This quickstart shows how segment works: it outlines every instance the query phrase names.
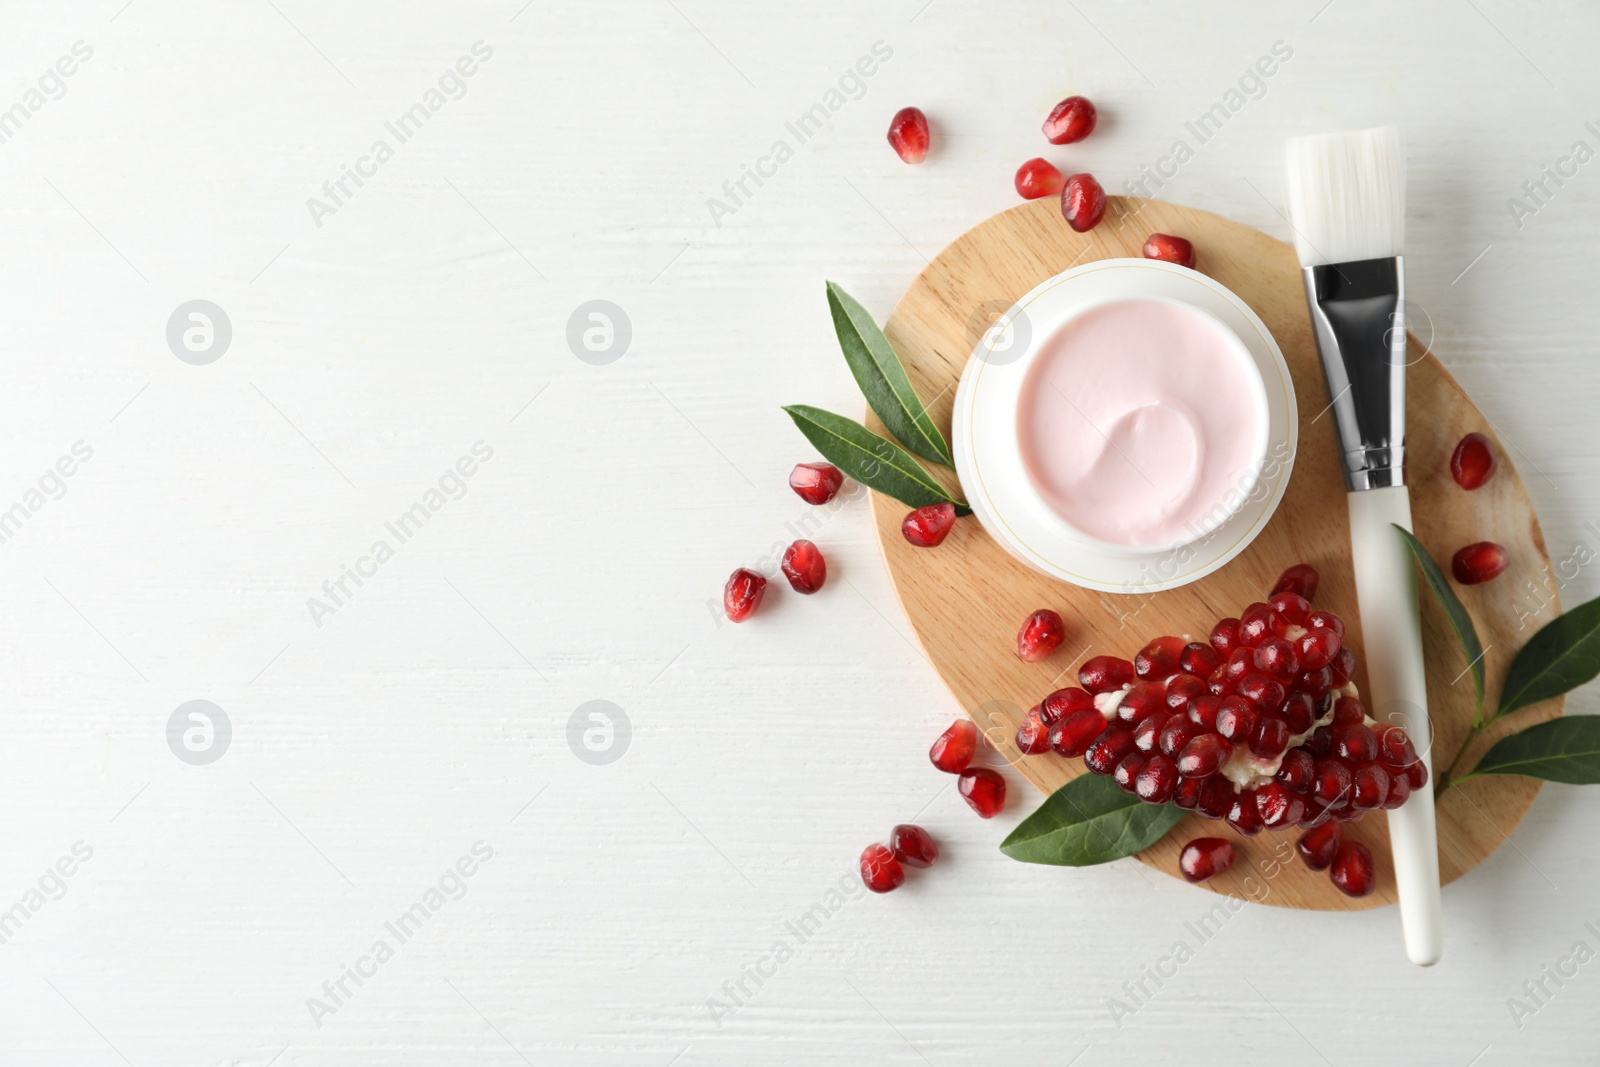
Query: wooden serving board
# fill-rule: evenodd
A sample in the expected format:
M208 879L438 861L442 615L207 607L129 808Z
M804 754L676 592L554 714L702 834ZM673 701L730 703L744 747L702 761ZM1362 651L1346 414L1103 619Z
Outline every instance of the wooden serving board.
M1335 435L1293 247L1212 213L1155 201L1112 197L1106 218L1087 235L1067 227L1053 198L1024 204L992 217L951 243L909 287L885 330L946 435L957 381L977 339L1002 310L1040 282L1072 266L1102 258L1138 257L1147 234L1163 231L1193 240L1200 270L1230 288L1255 310L1279 342L1296 384L1301 446L1286 495L1271 522L1248 549L1221 571L1182 588L1152 595L1101 594L1048 578L1010 557L973 519L963 519L938 550L913 549L899 534L905 506L873 493L874 514L889 573L926 654L949 688L1020 774L1046 794L1085 770L1080 760L1018 754L1011 739L1026 710L1054 688L1075 683L1077 666L1091 654L1130 657L1154 635L1191 634L1202 641L1214 621L1263 598L1285 566L1305 560L1322 572L1316 606L1339 613L1359 657L1362 645L1349 551L1346 508ZM1510 551L1511 569L1486 585L1457 589L1483 637L1491 707L1511 656L1534 631L1560 611L1540 525L1510 456L1499 447L1500 469L1486 486L1469 494L1455 485L1447 469L1450 453L1462 434L1493 429L1436 358L1412 336L1409 387L1409 474L1417 536L1446 567L1456 548L1480 540L1498 541ZM1239 860L1206 888L1278 906L1334 910L1368 908L1396 901L1385 816L1380 811L1345 829L1373 849L1379 868L1377 891L1364 899L1347 898L1292 856L1296 831L1243 838L1224 824L1192 816L1139 859L1175 877L1180 846L1196 836L1223 836L1235 841ZM1540 783L1527 778L1487 776L1446 791L1439 810L1440 867L1446 884L1463 875L1498 847L1531 805ZM1424 590L1423 614L1436 771L1453 759L1472 720L1473 698L1464 659L1441 611ZM1015 657L1015 634L1026 615L1045 606L1059 611L1069 626L1066 644L1043 663L1027 664ZM1522 711L1479 742L1480 752L1512 729L1561 714L1561 700ZM935 471L954 489L953 471Z

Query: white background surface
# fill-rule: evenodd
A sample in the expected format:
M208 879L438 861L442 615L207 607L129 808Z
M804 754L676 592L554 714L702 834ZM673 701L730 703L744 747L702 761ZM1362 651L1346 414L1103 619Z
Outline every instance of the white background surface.
M1600 237L1600 163L1589 164L1519 229L1505 202L1600 120L1596 13L1580 3L1175 2L617 3L349 3L101 1L5 4L0 109L81 39L94 55L0 150L5 388L0 395L0 509L81 439L94 455L0 550L7 736L0 773L0 909L11 906L80 839L94 855L0 949L0 1062L19 1064L638 1064L1070 1062L1593 1063L1600 1040L1600 964L1589 964L1518 1028L1506 1000L1591 933L1600 795L1548 786L1509 844L1445 894L1448 956L1430 972L1405 963L1393 910L1327 915L1248 906L1119 1028L1106 1002L1168 951L1213 899L1128 862L1078 872L1016 865L993 847L1036 800L1019 786L1000 820L978 821L923 755L958 709L910 642L859 499L823 522L831 584L810 601L778 589L755 623L719 628L707 606L733 566L756 564L807 513L784 479L810 453L777 406L860 407L825 314L822 279L836 278L882 317L930 254L1014 199L1012 170L1035 153L1096 172L1115 193L1280 39L1294 56L1159 195L1228 214L1282 237L1279 147L1291 133L1395 119L1411 138L1410 285L1445 361L1514 445L1556 555L1597 537L1593 255ZM852 899L720 1026L707 1008L894 823L915 816L943 840L948 859L888 898ZM495 51L466 87L319 229L305 205L480 38ZM305 604L480 439L494 458L320 629ZM336 1013L314 1025L311 998L480 839L495 856ZM705 205L881 39L894 57L720 228ZM234 324L231 348L209 367L180 363L163 336L172 309L196 297L216 301ZM607 367L581 363L564 341L568 314L595 297L624 307L634 330L627 356ZM181 763L165 742L172 709L197 697L217 702L233 722L232 747L208 768ZM616 763L590 767L568 750L567 717L593 698L625 708L632 744ZM1084 145L1050 150L1037 131L1050 104L1080 90L1102 105L1102 129ZM937 120L935 157L907 168L882 143L889 115L914 102ZM1569 605L1598 592L1588 571L1564 590Z

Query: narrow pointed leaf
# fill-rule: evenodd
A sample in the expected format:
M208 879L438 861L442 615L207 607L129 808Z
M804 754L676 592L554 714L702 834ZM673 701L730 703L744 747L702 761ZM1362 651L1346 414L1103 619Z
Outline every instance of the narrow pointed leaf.
M1520 650L1508 670L1496 718L1532 704L1561 695L1595 678L1600 672L1600 597L1578 606L1547 623Z
M1133 855L1153 845L1182 820L1187 812L1171 804L1159 805L1147 803L1117 787L1110 777L1085 774L1062 786L1008 836L999 848L1004 854L1022 862L1068 866L1093 866Z
M900 360L885 336L866 309L835 283L827 282L827 296L838 339L847 362L869 405L892 435L907 449L919 456L946 466L953 465L948 446L918 397Z
M1475 722L1480 721L1485 694L1484 651L1472 620L1437 564L1411 532L1398 525L1394 525L1410 549L1426 584L1445 611L1466 656L1473 681L1477 700Z
M792 405L784 408L800 430L825 459L859 482L915 508L948 502L955 504L959 514L971 513L966 504L950 496L904 449L848 418L807 405Z
M1600 784L1600 716L1580 715L1560 718L1536 725L1501 740L1486 753L1468 777L1486 774L1519 775L1570 784Z

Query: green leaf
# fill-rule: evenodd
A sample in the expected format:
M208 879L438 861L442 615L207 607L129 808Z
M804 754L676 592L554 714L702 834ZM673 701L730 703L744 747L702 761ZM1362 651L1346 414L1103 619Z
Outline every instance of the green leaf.
M1185 811L1171 804L1159 805L1147 803L1117 787L1110 777L1086 773L1056 790L1038 809L1014 829L999 848L1005 855L1023 862L1068 866L1090 866L1130 856L1152 846L1185 817Z
M1595 678L1600 672L1600 597L1581 605L1557 617L1540 629L1519 651L1508 670L1496 718L1532 704L1561 695Z
M901 362L886 337L866 309L835 283L828 282L826 287L829 305L839 342L847 362L870 407L905 448L919 456L946 466L953 466L948 446L918 397Z
M804 435L828 461L859 482L915 508L948 502L955 504L958 514L970 514L966 503L954 499L902 448L848 418L807 405L791 405L784 408Z
M1402 536L1413 555L1428 587L1444 609L1468 660L1476 695L1475 725L1481 721L1485 692L1484 651L1472 620L1437 564L1411 532L1396 524L1392 524Z
M1518 775L1571 784L1600 784L1600 716L1581 715L1561 718L1538 724L1503 739L1494 745L1463 780L1483 774Z

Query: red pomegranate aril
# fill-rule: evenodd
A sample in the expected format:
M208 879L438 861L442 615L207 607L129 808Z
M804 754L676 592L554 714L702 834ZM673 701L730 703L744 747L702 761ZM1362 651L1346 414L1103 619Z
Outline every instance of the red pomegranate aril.
M1028 712L1023 722L1018 728L1015 737L1015 743L1019 751L1027 755L1042 754L1050 749L1050 727L1044 723L1040 708L1036 707Z
M1186 713L1178 713L1171 716L1160 730L1157 740L1157 746L1160 752L1169 757L1176 759L1188 743L1201 732L1201 727L1193 722Z
M1166 688L1161 682L1140 682L1124 695L1117 708L1117 716L1124 722L1134 723L1152 714L1167 712Z
M1412 792L1422 789L1428 782L1429 774L1425 763L1420 759L1405 768L1400 773L1404 775Z
M1099 711L1092 709L1072 711L1050 728L1050 748L1060 755L1071 758L1085 755L1090 746L1106 730L1106 721Z
M1135 656L1133 662L1136 675L1142 679L1165 679L1178 672L1180 656L1186 644L1182 638L1168 636L1154 638Z
M1052 109L1044 122L1042 130L1047 140L1052 144L1066 144L1081 141L1094 130L1097 119L1097 109L1088 99L1080 95L1074 95L1063 100Z
M843 484L844 476L838 468L830 463L797 463L789 477L789 486L806 502L815 505L825 504L832 500Z
M1235 686L1246 676L1254 672L1254 649L1248 646L1241 646L1233 651L1224 665L1225 679L1231 686Z
M1118 690L1133 682L1136 677L1133 664L1127 660L1107 655L1092 657L1079 670L1079 681L1082 688L1096 695Z
M1282 705L1287 695L1286 688L1283 683L1266 674L1256 673L1247 676L1239 682L1236 688L1238 695L1252 702L1262 712L1273 711Z
M927 868L938 860L940 853L937 843L926 830L913 824L899 824L892 829L888 844L895 858L902 863L915 868Z
M1310 694L1299 690L1292 690L1287 696L1278 713L1289 733L1299 735L1310 729L1315 719L1315 703Z
M1340 697L1334 702L1333 709L1332 726L1337 727L1347 726L1364 723L1366 715L1365 709L1359 700L1353 697Z
M1404 773L1390 775L1389 793L1382 806L1384 809L1391 810L1396 809L1403 805L1408 798L1412 790L1408 780Z
M1229 869L1235 861L1235 851L1232 843L1222 838L1197 838L1185 844L1180 854L1179 866L1183 877L1191 883L1199 883Z
M1184 238L1162 233L1152 233L1143 245L1142 254L1144 258L1171 263L1188 268L1194 268L1196 260L1192 242Z
M1222 819L1226 817L1235 799L1233 784L1219 774L1204 778L1195 812L1211 819Z
M1024 623L1017 636L1017 656L1026 662L1037 662L1046 658L1062 644L1065 636L1064 622L1058 612L1048 609L1041 609L1032 613Z
M1329 665L1342 646L1341 637L1330 628L1310 629L1296 640L1294 650L1302 668L1309 671L1319 670Z
M1082 689L1075 687L1068 687L1054 691L1044 698L1040 706L1042 718L1047 725L1053 726L1067 715L1075 711L1090 710L1094 708L1092 695Z
M1363 897L1372 893L1375 887L1375 872L1372 854L1365 844L1354 841L1346 841L1339 846L1330 869L1330 876L1334 884L1339 890L1352 897Z
M1340 727L1336 726L1334 735L1335 745L1335 752L1340 758L1353 765L1360 765L1376 761L1378 754L1377 742L1372 730L1362 722Z
M930 134L928 122L923 112L915 107L906 107L897 112L891 121L887 136L888 141L903 161L912 164L920 163L926 158L930 145Z
M1256 668L1284 681L1292 679L1301 672L1301 665L1293 646L1284 638L1270 637L1263 640L1254 650L1254 663Z
M1207 679L1207 688L1210 694L1218 698L1230 694L1232 689L1232 683L1227 674L1227 666L1223 665L1218 667Z
M1263 821L1257 806L1255 790L1247 790L1236 795L1226 817L1229 824L1239 833L1246 836L1254 836L1260 833L1264 827Z
M1217 716L1223 699L1209 692L1193 698L1188 705L1189 720L1202 730L1210 731L1215 729Z
M1342 842L1342 829L1339 823L1329 821L1305 833L1296 844L1296 848L1308 868L1317 871L1324 870L1332 864Z
M1078 173L1067 177L1061 195L1061 208L1063 217L1076 232L1087 232L1100 222L1106 211L1107 197L1099 182L1089 173Z
M1313 699L1314 703L1326 698L1333 684L1333 676L1332 671L1329 667L1325 666L1314 670L1307 670L1301 677L1301 686Z
M1418 757L1413 744L1404 730L1396 726L1381 726L1374 730L1378 744L1379 760L1388 767L1394 769L1404 769L1416 762Z
M767 578L745 567L734 571L725 584L724 593L724 609L730 621L740 623L748 619L761 604L767 584Z
M1268 602L1269 606L1287 621L1290 625L1303 626L1311 611L1310 602L1293 591L1285 590L1270 595Z
M1476 490L1488 481L1497 468L1497 457L1491 441L1482 433L1473 432L1464 436L1453 451L1450 461L1451 473L1457 484L1465 490Z
M1295 792L1303 794L1310 790L1315 776L1315 761L1310 753L1299 747L1286 752L1274 780Z
M1163 804L1172 798L1179 778L1174 760L1170 757L1162 754L1154 754L1146 760L1136 779L1136 794L1144 801L1156 804Z
M1287 568L1280 576L1271 591L1274 595L1286 591L1294 593L1308 601L1313 601L1320 582L1319 572L1309 564L1300 563Z
M1180 777L1174 792L1173 803L1178 807L1185 810L1195 810L1199 803L1204 785L1208 779L1186 778Z
M1183 748L1177 759L1177 768L1184 777L1205 777L1216 773L1231 754L1231 745L1218 734L1204 733L1195 737Z
M1185 646L1179 658L1179 666L1185 673L1201 678L1205 678L1220 665L1220 661L1217 654L1208 643L1192 642Z
M1113 782L1126 793L1136 793L1136 780L1146 762L1146 756L1136 751L1130 753L1118 762L1112 773Z
M1278 782L1269 782L1256 791L1256 805L1263 824L1266 828L1276 830L1296 825L1305 812L1304 799Z
M1283 636L1287 629L1287 621L1267 604L1258 602L1249 606L1241 616L1240 634L1243 644L1253 647L1267 636Z
M979 736L977 727L971 720L961 719L954 722L937 738L930 750L930 760L936 768L947 773L958 774L966 770L975 755Z
M915 509L908 513L902 524L902 534L908 542L917 547L936 547L944 541L954 524L956 517L954 505L947 502Z
M958 780L958 790L965 801L980 817L987 819L999 814L1005 806L1006 786L1004 778L994 770L987 768L970 768L961 774Z
M1112 773L1118 763L1134 749L1133 731L1124 724L1116 723L1107 727L1089 746L1084 755L1084 762L1092 772L1104 775Z
M1304 625L1309 629L1328 629L1333 631L1342 639L1345 634L1345 626L1341 618L1332 612L1322 611L1313 611L1308 615Z
M1252 735L1259 719L1259 713L1249 701L1237 695L1223 698L1216 719L1216 732L1230 742L1241 745L1248 741Z
M1157 751L1159 737L1165 726L1168 716L1164 713L1155 713L1139 720L1134 729L1135 748L1139 752L1147 755Z
M1026 200L1038 199L1059 194L1064 183L1064 178L1058 168L1043 158L1033 158L1023 163L1016 172L1014 182L1017 193Z
M809 595L821 589L826 579L826 560L816 545L808 540L801 539L794 542L786 549L782 559L781 567L792 588L799 593Z
M1390 784L1389 773L1380 765L1374 763L1358 768L1353 775L1351 807L1363 811L1376 809L1382 807L1388 796Z
M1253 754L1263 759L1274 759L1284 754L1288 746L1290 730L1283 720L1267 717L1258 723L1249 740L1249 748Z
M1230 617L1220 620L1213 628L1209 636L1209 642L1220 657L1227 656L1242 645L1239 619Z
M1306 811L1299 823L1300 828L1308 830L1329 823L1332 819L1332 813L1313 798L1306 798Z
M899 887L905 881L905 871L890 848L880 843L875 843L865 848L860 858L860 872L863 883L874 893L887 893Z
M1337 809L1347 804L1352 786L1352 775L1350 769L1341 761L1325 758L1317 761L1314 774L1313 795L1320 803Z
M1186 709L1194 699L1206 694L1208 690L1205 682L1191 673L1179 673L1166 686L1166 704L1171 710L1178 711Z
M1510 560L1507 550L1497 543L1485 541L1465 546L1453 555L1451 565L1452 575L1458 583L1465 585L1479 584L1493 579L1501 574L1508 568Z
M1351 680L1354 676L1357 664L1353 652L1348 648L1342 648L1328 665L1332 672L1332 682L1334 687L1342 686Z

